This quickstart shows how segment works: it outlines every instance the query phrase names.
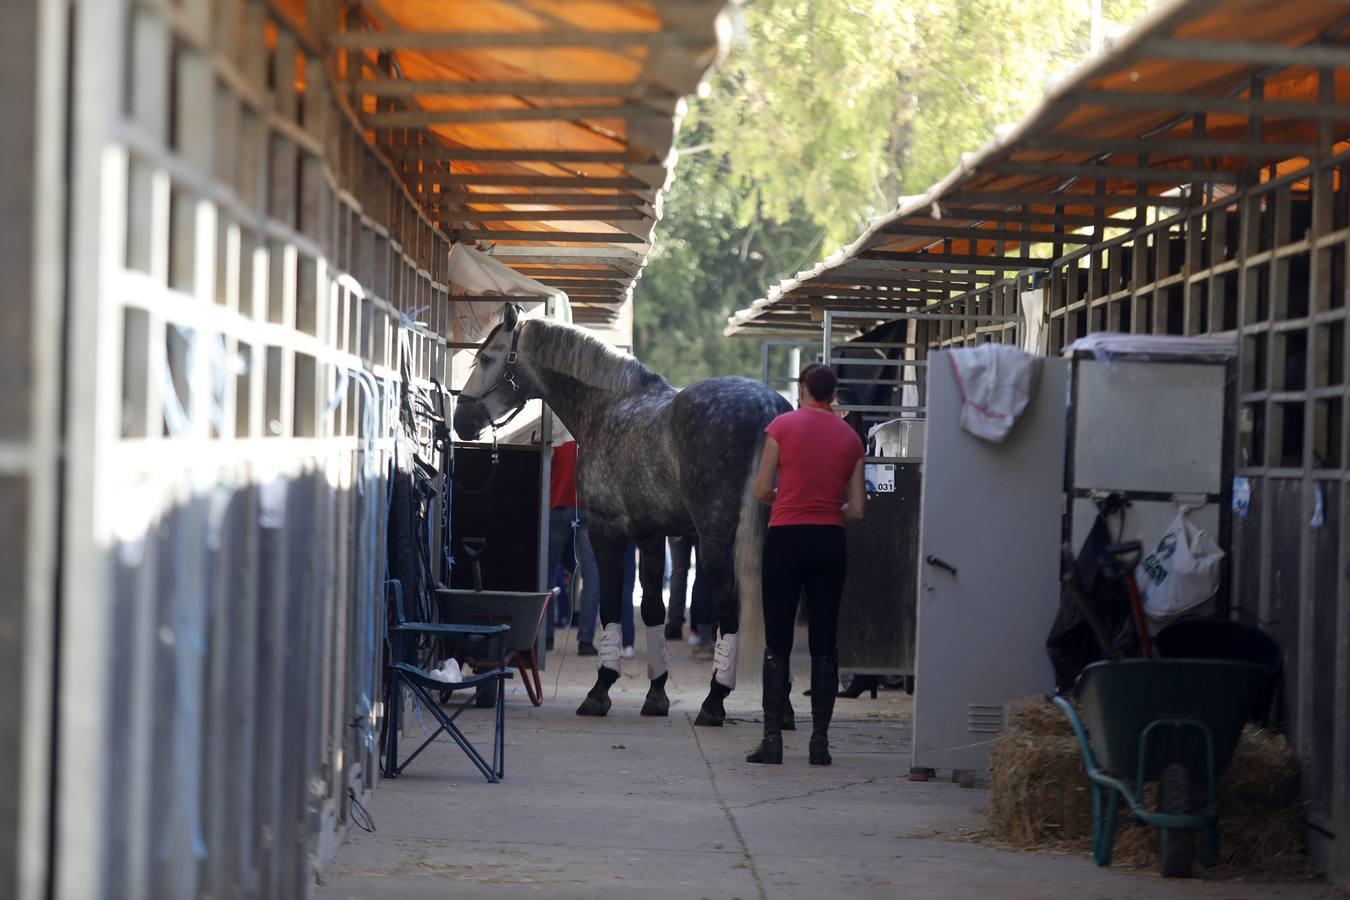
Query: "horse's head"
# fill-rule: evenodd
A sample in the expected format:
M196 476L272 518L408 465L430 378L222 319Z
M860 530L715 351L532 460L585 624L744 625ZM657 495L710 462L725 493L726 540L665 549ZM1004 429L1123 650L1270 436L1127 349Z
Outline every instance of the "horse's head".
M518 410L537 395L520 363L519 352L519 314L516 306L508 304L505 308L502 325L492 331L477 352L473 370L459 396L453 420L454 430L464 440L474 440L489 425L504 415Z

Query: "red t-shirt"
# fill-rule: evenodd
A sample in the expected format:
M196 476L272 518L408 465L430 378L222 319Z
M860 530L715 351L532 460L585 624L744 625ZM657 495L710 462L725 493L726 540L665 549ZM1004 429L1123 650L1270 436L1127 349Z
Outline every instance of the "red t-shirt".
M554 448L552 453L550 495L550 508L557 508L579 506L576 488L576 472L578 445L576 441L568 441Z
M864 455L864 447L856 432L838 416L821 410L805 408L777 416L764 431L780 445L778 491L771 510L770 526L803 525L843 525L842 505L845 500L848 481L857 463Z

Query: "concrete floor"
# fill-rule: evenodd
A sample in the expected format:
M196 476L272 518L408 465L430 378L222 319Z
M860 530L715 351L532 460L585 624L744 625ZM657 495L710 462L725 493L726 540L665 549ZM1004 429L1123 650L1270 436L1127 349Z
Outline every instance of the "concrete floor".
M758 696L748 691L734 693L727 706L733 719L722 729L692 727L711 667L682 644L672 647L671 716L662 720L637 715L648 684L642 659L624 660L624 676L613 690L614 707L606 719L578 719L573 711L594 679L595 660L552 654L543 708L531 708L516 681L507 704L507 779L487 785L455 746L442 739L427 750L401 778L383 782L368 806L378 829L373 835L354 830L322 877L317 897L394 899L531 897L752 898L1067 898L1304 898L1332 893L1316 885L1265 885L1212 881L1165 881L1153 873L1098 868L1084 857L1007 852L952 838L981 825L987 790L961 788L947 781L908 782L909 699L898 692L882 692L880 699L839 700L831 735L835 764L825 768L806 765L807 730L787 734L784 766L755 766L742 759L758 740ZM809 679L799 670L792 700L804 727L809 721L809 699L799 695ZM488 711L470 710L467 731L487 745ZM794 668L805 668L805 652L794 654Z

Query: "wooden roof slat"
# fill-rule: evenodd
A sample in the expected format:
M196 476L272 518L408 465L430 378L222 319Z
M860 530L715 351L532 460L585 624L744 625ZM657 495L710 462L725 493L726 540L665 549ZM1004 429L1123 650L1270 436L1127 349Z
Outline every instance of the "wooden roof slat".
M1323 43L1307 43L1294 46L1275 43L1167 37L1156 37L1144 41L1135 52L1135 56L1174 59L1195 63L1237 64L1251 66L1350 68L1350 47Z
M565 162L622 164L632 162L652 161L649 154L647 158L635 158L626 151L593 151L534 149L525 148L513 149L477 149L437 145L421 147L411 147L401 152L390 153L393 159L401 162L428 161L452 164L456 162Z
M639 206L649 203L646 199L628 194L548 193L463 193L445 192L439 195L439 200L443 205L447 201L458 204L481 205L542 205L553 204L573 207L584 206Z
M642 210L631 208L621 209L589 208L581 210L511 211L512 210L488 211L449 212L442 214L441 221L453 223L530 221L610 221L651 219L655 217Z
M948 237L958 240L999 240L1009 242L1042 243L1060 241L1074 243L1092 243L1097 240L1091 236L1059 231L1042 231L981 228L974 226L924 224L924 225L897 224L885 226L883 233L892 235L926 237Z
M941 205L940 209L945 219L985 221L1023 222L1033 224L1048 224L1069 227L1135 227L1138 223L1132 219L1123 219L1102 215L1092 215L1023 211L1020 207L1008 208L979 209L973 207ZM923 221L908 219L905 221Z
M1017 257L968 255L910 252L897 252L870 250L864 253L864 258L900 262L908 262L921 263L927 266L954 268L978 268L988 270L1017 270L1027 268L1048 268L1051 261Z
M1242 172L1204 168L1155 168L1135 166L1118 166L1077 162L1027 162L1012 160L996 160L989 163L988 170L1011 175L1023 175L1064 178L1111 179L1163 184L1211 183L1220 184L1236 184L1242 179Z
M455 238L461 240L510 241L521 242L555 242L602 243L607 242L631 244L642 244L647 243L643 238L624 232L524 231L490 230L480 231L456 231Z
M339 49L389 51L406 50L432 51L449 50L508 50L527 49L543 51L579 48L614 50L637 46L684 49L708 46L710 42L700 37L676 31L603 31L574 28L556 28L547 30L522 32L496 31L448 31L395 29L339 32L330 37L331 44Z
M1181 208L1187 205L1187 199L1174 196L1123 194L1052 193L1021 190L983 190L973 187L961 187L942 199L957 202L980 202L1018 204L1024 203L1036 206L1090 207L1109 209L1122 209L1134 206L1147 206Z
M495 81L489 80L455 81L439 79L418 80L377 78L358 80L352 84L352 90L358 94L386 97L443 96L508 96L574 98L614 98L628 100L652 98L675 99L666 88L643 83L595 83L568 81Z
M1116 153L1185 156L1216 157L1230 156L1262 160L1312 156L1316 151L1316 145L1308 143L1261 141L1254 142L1228 139L1149 138L1145 139L1124 139L1110 136L1084 137L1069 135L1050 134L1035 136L1019 144L1019 149L1042 151L1078 151L1094 153Z
M430 183L451 186L477 185L561 188L565 187L584 188L614 188L634 190L652 190L649 185L635 178L623 177L546 176L542 175L486 173L465 173L447 174L432 173ZM487 202L480 199L472 202ZM522 200L519 202L540 202Z
M670 112L657 109L647 104L622 103L618 104L575 106L528 106L487 109L418 109L365 113L361 120L370 128L423 128L442 125L545 121L566 121L647 118L669 121Z
M1097 89L1084 89L1055 102L1060 107L1085 106L1100 106L1164 112L1203 112L1233 114L1243 116L1264 116L1311 120L1350 121L1350 104L1272 99L1257 99L1200 94L1137 90L1121 91Z

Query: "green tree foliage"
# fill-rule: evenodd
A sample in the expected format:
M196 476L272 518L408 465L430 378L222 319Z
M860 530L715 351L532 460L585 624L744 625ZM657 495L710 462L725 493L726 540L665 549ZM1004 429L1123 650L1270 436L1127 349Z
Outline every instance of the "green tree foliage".
M869 218L892 209L898 196L922 192L953 168L962 153L977 150L1000 124L1015 122L1035 105L1050 78L1087 58L1090 44L1091 0L751 0L742 7L739 44L713 78L708 95L694 103L681 142L700 151L681 158L651 259L636 292L636 346L639 356L679 384L714 374L758 374L758 341L721 337L726 316L764 294L769 286L855 239ZM1102 12L1109 23L1130 24L1157 0L1102 0Z

